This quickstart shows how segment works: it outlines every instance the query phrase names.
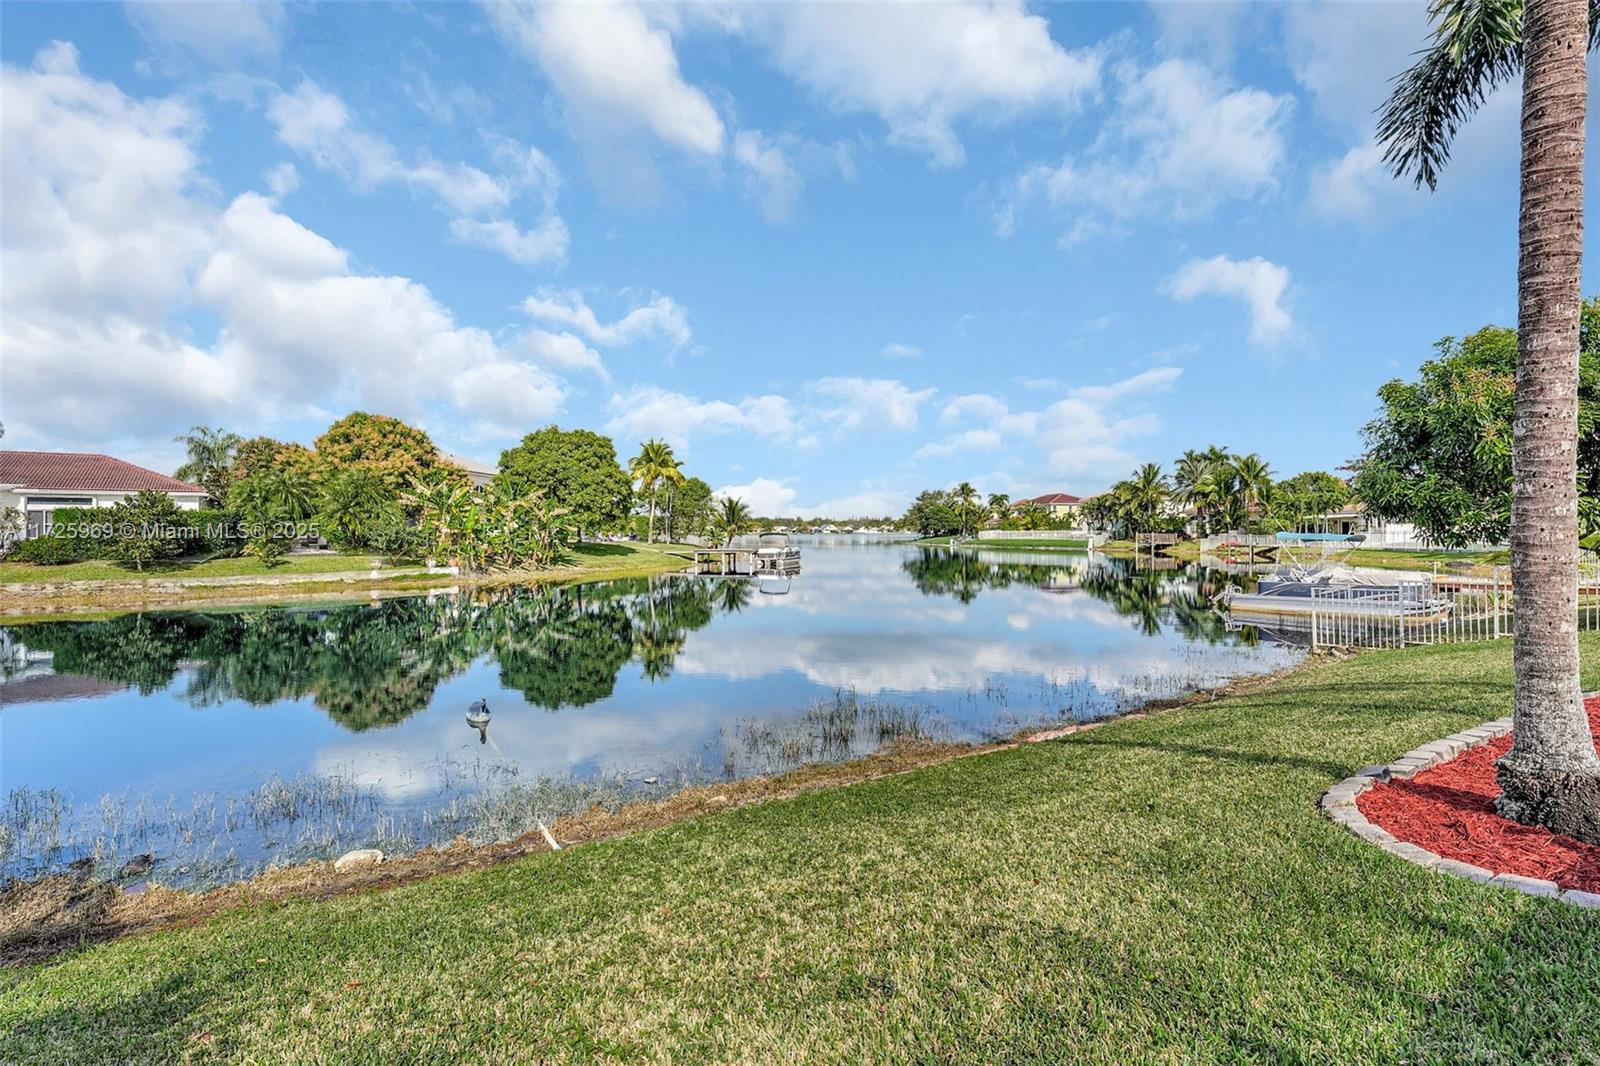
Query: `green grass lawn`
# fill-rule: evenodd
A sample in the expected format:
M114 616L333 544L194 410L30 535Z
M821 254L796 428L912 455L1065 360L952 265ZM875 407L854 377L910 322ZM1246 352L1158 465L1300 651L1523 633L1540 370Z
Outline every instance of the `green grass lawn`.
M1007 549L1016 548L1082 551L1087 549L1087 541L1080 539L1056 538L1015 538L1011 539L981 540L976 539L965 542L964 546L991 549Z
M1433 571L1437 563L1441 572L1453 563L1485 568L1510 565L1510 550L1472 551L1355 549L1344 558L1350 565L1394 569ZM1098 550L1107 554L1129 556L1148 553L1148 549L1137 549L1133 541L1119 540L1105 542ZM1163 550L1162 554L1185 560L1196 560L1200 557L1199 542L1190 540Z
M112 561L93 560L56 566L44 566L21 563L0 563L0 584L42 583L179 577L190 578L249 576L275 577L346 572L367 572L376 558L385 570L395 569L379 557L367 552L353 553L289 555L278 565L268 568L254 557L242 556L194 561L166 561L139 571ZM575 547L568 565L606 570L621 565L669 568L656 558L669 550L683 550L680 545L629 543L585 543ZM421 560L402 564L402 569L422 567Z
M377 894L253 907L190 928L108 943L0 977L0 1061L41 1063L196 1058L242 1061L698 1061L1229 1062L1593 1062L1600 1043L1600 913L1437 875L1384 854L1319 815L1317 795L1351 770L1508 711L1510 642L1377 653L1312 666L1256 692L829 792L815 793ZM1600 638L1585 636L1586 688L1600 686Z
M251 555L201 560L162 561L139 571L110 560L92 560L55 566L46 566L23 563L0 563L0 584L104 580L132 580L167 577L191 577L274 576L368 570L375 556L371 553L289 555L278 565L269 568Z

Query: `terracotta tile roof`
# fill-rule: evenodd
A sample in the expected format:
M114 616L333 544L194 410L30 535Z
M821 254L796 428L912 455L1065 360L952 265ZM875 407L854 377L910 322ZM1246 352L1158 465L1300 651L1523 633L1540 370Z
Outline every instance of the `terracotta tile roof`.
M147 489L172 493L203 493L204 489L103 454L0 450L0 485L21 487L31 490L57 492L111 491L133 492Z
M1039 496L1028 500L1020 501L1024 504L1035 504L1040 506L1059 505L1073 506L1082 502L1080 498L1064 492L1057 492Z

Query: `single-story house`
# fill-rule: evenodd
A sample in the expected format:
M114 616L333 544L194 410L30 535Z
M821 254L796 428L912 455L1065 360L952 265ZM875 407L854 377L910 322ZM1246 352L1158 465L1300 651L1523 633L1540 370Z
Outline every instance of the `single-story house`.
M1051 517L1056 518L1075 516L1083 500L1079 497L1063 492L1054 492L1031 498L1013 501L1010 506L1015 511L1030 506L1037 506L1044 509Z
M1364 547L1381 548L1432 548L1422 533L1413 523L1390 521L1369 514L1365 502L1352 501L1344 507L1324 514L1309 516L1297 524L1296 532L1345 534L1359 534L1365 536Z
M441 451L439 454L442 461L466 472L474 487L480 487L492 481L499 474L498 465Z
M202 508L208 493L202 488L103 454L0 450L0 509L13 508L24 518L23 538L50 532L54 510L60 508L112 506L141 491L151 490L168 494L180 509Z

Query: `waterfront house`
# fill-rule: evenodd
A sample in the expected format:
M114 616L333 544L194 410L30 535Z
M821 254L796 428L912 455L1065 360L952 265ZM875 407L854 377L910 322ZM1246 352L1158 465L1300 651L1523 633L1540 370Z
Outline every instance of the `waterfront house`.
M1013 501L1010 508L1018 510L1031 506L1041 507L1053 518L1070 518L1075 517L1082 502L1081 498L1065 492L1054 492L1031 498Z
M1418 549L1436 547L1428 542L1420 530L1412 523L1391 521L1369 514L1366 503L1354 500L1341 508L1323 514L1308 516L1296 525L1295 532L1345 534L1358 534L1364 537L1363 547L1378 548Z
M24 538L49 533L55 509L112 506L141 491L151 490L168 494L180 509L199 509L208 494L200 487L103 454L85 453L0 450L0 509L13 508L25 519L21 533Z

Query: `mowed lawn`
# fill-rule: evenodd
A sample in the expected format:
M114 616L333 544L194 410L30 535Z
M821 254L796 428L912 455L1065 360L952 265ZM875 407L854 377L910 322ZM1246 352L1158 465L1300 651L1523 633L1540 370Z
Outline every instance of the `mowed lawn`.
M160 561L141 571L110 560L90 560L54 566L0 562L0 584L256 576L275 578L338 573L369 573L374 563L378 563L382 574L398 569L414 571L424 565L420 560L395 564L369 552L361 553L290 554L271 567L254 557L245 555L205 559ZM671 569L684 565L685 560L660 557L668 550L688 550L679 546L656 544L587 542L574 547L561 569L608 569L643 567L650 569Z
M159 1061L176 1058L313 1062L473 1061L998 1062L1595 1062L1600 1050L1600 913L1448 878L1393 859L1321 817L1317 795L1351 770L1509 711L1510 641L1497 644L1376 653L1316 666L1252 693L831 792L816 793L383 893L254 908L197 927L109 943L0 977L0 1060L11 1062ZM1586 688L1600 687L1600 639L1585 638Z

